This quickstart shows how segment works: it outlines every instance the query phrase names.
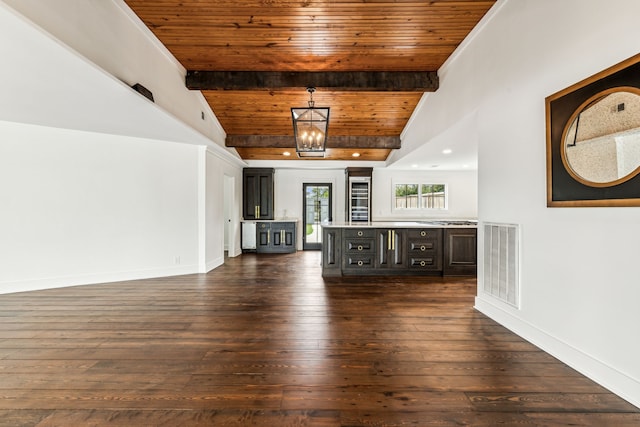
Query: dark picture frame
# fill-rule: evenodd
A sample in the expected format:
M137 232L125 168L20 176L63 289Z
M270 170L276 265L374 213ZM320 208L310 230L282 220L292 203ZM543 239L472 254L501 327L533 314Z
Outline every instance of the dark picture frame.
M640 53L626 60L550 96L545 99L546 115L546 131L547 207L640 206L640 177L637 173L629 178L607 186L599 185L589 185L569 171L563 159L563 137L571 119L586 101L600 93L624 87L640 89Z

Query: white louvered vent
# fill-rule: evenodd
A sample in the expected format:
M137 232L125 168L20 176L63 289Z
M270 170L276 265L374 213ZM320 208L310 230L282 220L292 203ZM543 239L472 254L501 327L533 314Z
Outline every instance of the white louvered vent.
M483 288L485 292L515 307L519 308L519 226L510 224L492 224L486 223L484 227L484 277Z

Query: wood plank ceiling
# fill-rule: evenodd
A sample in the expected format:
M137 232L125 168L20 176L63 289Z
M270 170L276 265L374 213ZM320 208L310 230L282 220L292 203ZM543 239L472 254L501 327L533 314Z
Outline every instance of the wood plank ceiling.
M132 0L124 0L188 71L185 83L190 89L200 89L227 134L226 146L234 146L243 159L275 160L296 159L290 107L306 107L309 99L306 86L315 86L314 100L317 106L331 107L325 160L355 160L353 153L359 153L357 160L384 160L394 148L400 148L400 134L424 92L438 90L437 70L497 0ZM292 155L282 156L286 150Z

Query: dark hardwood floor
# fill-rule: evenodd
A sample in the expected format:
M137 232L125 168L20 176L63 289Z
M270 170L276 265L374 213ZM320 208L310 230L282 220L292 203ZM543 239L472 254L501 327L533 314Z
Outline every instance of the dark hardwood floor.
M640 411L474 310L475 279L395 278L321 279L319 252L300 252L288 255L241 255L208 274L85 286L0 296L0 426L423 426L515 426L640 426Z

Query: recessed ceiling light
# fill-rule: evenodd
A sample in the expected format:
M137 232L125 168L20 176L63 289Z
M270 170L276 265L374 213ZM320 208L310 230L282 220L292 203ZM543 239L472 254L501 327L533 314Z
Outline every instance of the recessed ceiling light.
M354 157L359 157L360 155L360 153L359 152L355 152L351 155Z
M412 168L416 168L419 166L416 164L412 164L411 166Z
M286 156L290 156L291 154L290 152L286 151L282 153L284 154L282 155Z
M452 152L452 150L450 149L445 149L441 152L444 154L451 154Z
M463 167L463 168L467 168L470 166L468 164L464 164Z

